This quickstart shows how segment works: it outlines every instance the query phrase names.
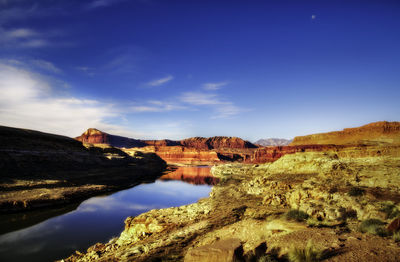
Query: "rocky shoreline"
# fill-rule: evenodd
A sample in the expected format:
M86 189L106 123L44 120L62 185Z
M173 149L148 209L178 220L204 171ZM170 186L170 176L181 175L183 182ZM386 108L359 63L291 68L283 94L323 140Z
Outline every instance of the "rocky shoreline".
M125 222L125 229L118 238L111 239L108 243L95 245L89 248L86 253L77 252L63 261L210 261L214 251L218 253L219 261L256 261L260 259L271 259L268 261L287 261L295 247L304 249L309 241L326 261L396 261L400 254L400 247L396 237L400 228L396 225L396 217L400 215L400 173L400 165L399 150L382 151L379 157L373 154L356 157L348 152L300 152L284 156L275 162L260 165L238 164L221 165L213 167L212 172L219 179L219 183L214 186L209 198L203 199L194 204L181 207L149 211L136 217L128 217ZM363 225L370 221L380 222L365 229Z
M119 149L105 145L99 145L85 144L70 138L28 130L5 127L0 127L0 214L10 214L10 213L65 205L82 201L90 197L131 187L144 182L150 182L160 177L167 167L166 163L155 154L138 152L130 156Z

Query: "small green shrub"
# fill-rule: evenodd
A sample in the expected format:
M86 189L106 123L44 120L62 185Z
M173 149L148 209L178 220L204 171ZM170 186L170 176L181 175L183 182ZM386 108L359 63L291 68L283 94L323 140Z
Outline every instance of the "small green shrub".
M361 188L357 187L351 187L349 191L348 190L348 195L351 196L361 196L365 194L365 190Z
M308 218L306 222L309 227L319 227L320 221L319 221L316 219L311 217L309 218Z
M333 227L336 225L333 225L327 221L320 221L314 218L311 217L307 219L306 222L309 227L323 228L324 227Z
M392 219L397 217L400 216L400 210L392 203L387 203L379 210L385 213L387 219Z
M315 247L312 241L308 241L306 247L304 248L299 248L295 247L290 250L288 254L289 261L294 262L316 262L322 260L323 256L323 251Z
M267 255L264 255L258 258L257 261L258 262L276 262L280 261L274 256L269 254L265 254Z
M388 233L384 227L385 223L382 221L378 219L369 219L362 221L362 223L360 225L360 231L364 233L368 233L380 236L387 236Z
M285 214L285 218L288 220L294 220L300 222L304 221L309 218L308 214L300 210L296 209L291 209Z
M400 242L400 231L398 231L392 234L394 235L392 237L395 242Z

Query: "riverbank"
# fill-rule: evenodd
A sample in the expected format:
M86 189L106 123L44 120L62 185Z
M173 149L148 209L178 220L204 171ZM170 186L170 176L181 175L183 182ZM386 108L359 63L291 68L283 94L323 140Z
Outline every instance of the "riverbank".
M0 214L58 206L81 201L92 196L115 191L131 187L140 183L153 181L159 177L166 168L166 163L155 154L138 152L131 156L116 148L109 146L97 146L90 144L84 144L71 138L29 130L5 127L0 127Z
M186 183L186 174L190 176L193 172L186 173L187 168L179 168L171 173L166 174L159 178L155 182L145 183L113 193L109 193L89 198L78 205L66 205L59 208L50 208L1 216L0 231L0 261L30 261L35 262L54 261L68 256L76 250L84 251L96 242L106 242L111 238L119 235L124 227L124 220L129 216L136 216L155 208L165 208L195 203L198 199L207 197L212 189L209 184ZM210 168L204 168L198 172L202 174ZM175 179L174 173L180 175ZM167 180L163 179L167 175Z
M305 248L308 241L314 251L327 261L396 261L400 254L400 246L396 241L399 228L393 220L400 215L400 185L399 166L400 160L397 156L381 154L380 156L353 157L339 156L334 153L306 152L286 155L273 163L258 165L233 164L217 166L211 171L221 180L213 188L209 198L203 199L194 204L180 207L149 211L136 217L128 217L125 222L125 229L119 237L111 239L107 244L97 244L89 248L85 254L77 252L64 261L108 261L112 260L133 261L210 261L214 252L218 252L218 259L229 261L254 261L263 257L272 261L287 261L289 255L299 249Z

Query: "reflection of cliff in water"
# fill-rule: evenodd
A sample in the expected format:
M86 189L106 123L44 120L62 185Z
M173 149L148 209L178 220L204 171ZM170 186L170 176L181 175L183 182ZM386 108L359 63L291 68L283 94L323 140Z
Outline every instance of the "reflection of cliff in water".
M179 180L183 181L187 183L198 185L214 185L218 182L218 178L213 177L210 171L211 167L207 166L201 167L195 166L197 167L179 167L171 172L167 174L160 177L159 179L162 180Z

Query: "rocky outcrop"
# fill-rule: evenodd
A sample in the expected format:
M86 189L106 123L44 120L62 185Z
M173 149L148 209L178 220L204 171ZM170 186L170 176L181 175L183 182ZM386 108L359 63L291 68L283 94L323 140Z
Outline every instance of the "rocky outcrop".
M181 145L186 147L200 149L204 150L219 149L227 148L236 149L257 148L257 146L249 142L237 137L230 137L217 136L208 138L200 137L196 137L185 139L180 141Z
M299 146L277 146L265 147L256 149L250 159L247 159L246 163L261 163L272 162L277 160L283 156L287 154L293 154L299 152L313 152L330 151L334 151L341 147L340 146L332 145L303 145Z
M346 128L341 131L339 131L302 136L295 137L293 141L290 145L299 145L322 144L334 144L338 145L351 144L378 144L385 143L394 144L392 143L399 144L400 142L400 122L393 122L381 121L354 128Z
M167 140L140 140L111 135L90 127L89 129L76 139L85 143L90 143L98 145L103 144L121 148L128 153L139 150L156 153L160 157L169 164L210 165L223 161L238 161L242 162L248 160L257 146L245 140L235 137L225 137L219 136L207 138L199 137L190 138L179 141Z
M187 253L184 259L185 262L228 262L243 261L243 250L240 239L231 238L233 239L219 240L214 243L209 245L205 245L191 250Z
M201 200L197 203L181 207L153 210L135 217L126 218L125 228L119 237L111 239L107 244L97 244L89 248L86 253L77 252L64 261L202 261L207 258L207 253L213 260L218 252L221 260L233 261L238 258L244 261L285 261L286 256L293 247L304 248L308 240L326 256L326 261L397 261L400 254L400 248L392 239L359 232L360 223L366 219L380 219L382 225L389 224L388 229L398 232L398 220L393 219L400 207L400 195L399 158L384 154L379 156L353 158L349 151L342 156L331 152L299 152L285 155L275 162L258 165L234 164L214 166L211 173L220 178L220 182L213 188L209 198ZM296 212L303 211L309 217L307 221L296 221L287 216L289 210ZM400 152L400 147L386 151L393 155L393 150ZM344 150L359 150L346 147Z
M285 146L291 143L293 140L284 139L276 138L270 138L266 139L263 139L257 140L254 144L261 146Z
M249 142L237 137L229 137L217 136L208 138L200 137L195 137L177 141L170 140L166 139L162 140L140 140L117 136L106 133L94 128L90 128L80 136L75 138L77 140L85 143L100 144L107 144L116 147L120 147L129 148L136 147L155 146L159 147L164 146L181 146L189 148L194 148L200 150L206 150L228 148L234 149L257 148L257 146Z
M111 135L94 128L89 128L88 130L84 132L81 136L75 138L75 139L84 143L99 144L105 144L113 146L122 148L122 147L126 148L137 147L142 147L147 145L146 143L140 140L128 138L120 136Z
M220 162L220 160L217 153L213 151L196 149L197 148L188 148L181 146L149 146L142 148L122 149L126 152L131 155L138 150L146 152L152 152L156 154L165 161L170 164L174 164L197 165L212 165Z
M143 140L144 143L149 146L158 146L156 147L163 146L178 146L182 144L178 141L176 141L165 139L163 140Z

